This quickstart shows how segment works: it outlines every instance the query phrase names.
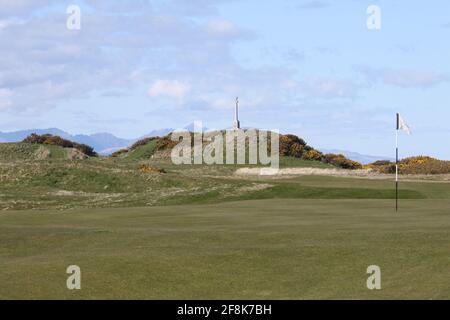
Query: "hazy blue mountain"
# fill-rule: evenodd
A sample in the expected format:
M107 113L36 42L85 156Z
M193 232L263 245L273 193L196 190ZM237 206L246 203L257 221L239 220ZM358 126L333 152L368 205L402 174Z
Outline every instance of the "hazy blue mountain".
M0 132L0 141L3 142L16 142L21 141L31 134L34 133L41 135L44 134L48 134L57 135L65 138L71 135L59 129L55 128L50 128L48 129L36 129L24 130L12 132Z
M155 137L161 137L165 136L175 130L176 129L168 128L164 128L166 129L162 129L154 130L143 136L140 138Z
M125 139L117 137L115 135L108 133L97 133L89 135L79 134L73 135L57 128L50 128L46 129L33 129L10 132L0 132L0 142L18 142L23 140L32 133L35 133L40 135L45 134L50 134L59 136L66 139L80 143L86 144L93 147L95 151L100 154L107 155L120 149L128 147L139 139L145 137L164 136L174 130L172 129L161 129L152 131L142 137L133 139Z
M98 153L103 154L109 154L119 149L125 148L136 141L136 139L125 139L119 138L109 133L98 133L90 135L75 135L71 137L71 140L89 145L93 147Z
M147 137L164 136L175 130L170 128L154 130L143 136L135 139L123 139L109 133L97 133L89 135L85 135L81 134L73 135L57 128L49 128L47 129L34 129L11 132L0 132L0 142L18 142L23 140L29 135L33 133L40 134L49 134L61 136L63 138L92 146L99 154L107 155L118 150L129 146L138 140ZM348 158L359 162L365 164L373 162L377 160L394 160L390 157L366 155L344 150L327 150L323 149L319 151L326 153L339 153L343 154ZM194 127L193 124L189 124L184 128L193 132ZM203 131L207 131L207 128L203 128Z
M349 159L359 162L363 164L367 164L372 163L378 160L388 160L392 161L396 159L391 157L381 156L367 155L345 150L329 149L320 149L321 152L326 153L342 154L348 158Z
M191 123L189 124L182 129L187 130L191 132L197 131L194 129L198 129L200 128L195 128L195 124L193 123ZM208 131L208 128L203 126L199 129L201 129L203 133L204 132Z
M107 154L109 149L124 148L133 143L137 139L122 139L108 133L100 133L89 135L72 135L66 132L56 128L49 128L47 129L36 129L24 130L13 132L0 132L0 142L17 142L21 141L31 134L35 133L40 135L45 134L50 134L59 136L65 139L92 146L99 154Z

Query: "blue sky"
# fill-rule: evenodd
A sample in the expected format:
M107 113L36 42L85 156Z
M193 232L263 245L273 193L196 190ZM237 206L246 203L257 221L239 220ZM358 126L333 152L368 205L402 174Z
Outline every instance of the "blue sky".
M430 1L286 0L269 1L243 0L169 0L165 1L117 0L58 1L54 0L0 0L0 131L13 131L22 129L56 127L72 133L109 132L124 138L138 137L154 129L182 127L194 121L202 121L207 128L222 128L231 126L235 96L240 96L242 125L298 134L313 146L320 148L349 150L369 154L388 156L393 155L395 113L399 111L413 129L413 135L400 138L402 156L424 154L450 160L450 136L448 99L450 90L450 2L443 0ZM81 10L81 30L68 30L66 9L69 4L77 4ZM381 30L369 30L366 25L368 5L377 5L381 10Z

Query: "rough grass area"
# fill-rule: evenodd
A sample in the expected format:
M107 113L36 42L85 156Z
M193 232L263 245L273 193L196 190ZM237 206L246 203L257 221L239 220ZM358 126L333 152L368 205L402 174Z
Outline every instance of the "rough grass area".
M281 157L280 160L280 166L281 168L290 167L299 167L318 168L335 168L335 166L320 161L306 160L293 157Z
M152 140L145 145L139 146L135 149L130 151L126 154L126 159L129 160L145 160L150 158L154 154L157 142L157 140Z
M324 180L320 176L277 179L273 177L244 177L233 174L239 166L175 166L168 162L140 161L130 161L114 158L92 158L87 160L67 161L56 161L52 159L44 161L0 162L0 210L89 208L102 207L123 207L213 203L242 200L282 198L321 199L391 199L395 196L392 182L387 180L381 183L367 179L352 179L352 183L346 183L347 179L336 180L332 179ZM435 196L450 186L450 182L428 187L438 190L434 193L427 192L427 188L418 187L410 183L402 183L400 193L401 199L420 199ZM141 169L148 166L159 169L150 172ZM297 166L310 165L304 160L298 160ZM312 185L312 181L324 182Z
M197 206L188 205L147 208L105 209L87 209L66 211L24 212L9 212L0 214L0 299L293 299L450 299L450 278L448 246L450 235L450 200L406 200L401 202L401 210L395 214L392 200L338 200L272 199ZM66 267L74 264L80 266L82 273L82 290L69 292L66 287ZM366 289L367 267L374 264L380 266L382 274L382 290Z
M0 161L9 161L32 160L35 158L35 154L39 147L38 145L35 145L23 143L0 143Z
M13 164L18 161L21 162L28 162L46 160L68 160L68 149L59 146L53 145L42 145L26 143L0 143L0 166L3 164Z
M59 159L61 160L62 159L66 160L68 157L68 149L63 148L59 146L51 145L47 145L42 147L49 149L50 153L49 158L53 160Z

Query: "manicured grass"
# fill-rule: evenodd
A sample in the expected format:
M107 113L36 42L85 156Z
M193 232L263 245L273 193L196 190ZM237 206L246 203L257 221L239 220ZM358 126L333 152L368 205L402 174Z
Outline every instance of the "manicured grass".
M103 299L221 299L337 299L450 299L450 278L448 246L450 223L450 200L402 200L400 212L394 213L392 200L335 200L273 199L233 202L210 205L192 205L145 208L103 209L81 209L65 211L36 211L8 212L0 214L0 299L7 299ZM82 272L82 291L70 291L66 289L66 267L73 264L80 265ZM382 290L373 291L366 289L367 267L374 264L380 266L382 274Z
M207 192L196 195L181 195L171 198L165 200L162 204L168 205L181 204L191 204L214 203L221 201L248 200L259 199L271 199L275 198L282 199L356 199L395 199L395 190L391 189L375 189L332 187L309 187L294 183L280 183L266 189L247 193L232 195L225 197L221 196L220 192L216 191ZM414 190L401 190L400 195L401 199L422 199L426 197L419 192Z

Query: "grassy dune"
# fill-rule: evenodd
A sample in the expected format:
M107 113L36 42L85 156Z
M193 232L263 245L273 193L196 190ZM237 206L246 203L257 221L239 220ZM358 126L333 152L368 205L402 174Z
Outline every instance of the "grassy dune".
M68 149L63 148L59 146L51 145L41 145L25 143L0 143L0 166L2 162L13 163L19 161L19 162L28 161L39 161L39 150L41 150L41 153L48 152L48 158L54 160L64 160L68 158Z
M27 160L34 159L34 153L38 150L39 146L30 144L20 143L0 143L0 161L14 161Z
M158 140L153 140L146 144L147 145L140 146L134 150L130 151L127 155L126 153L126 159L131 161L136 160L142 160L149 159L154 153L156 147L157 141Z
M332 177L303 177L288 179L275 179L268 177L243 177L233 175L238 166L176 166L166 161L153 160L139 161L132 161L128 159L100 158L77 161L60 161L56 159L33 161L0 162L0 210L51 209L152 206L159 205L202 204L242 200L282 198L323 199L392 199L395 195L391 181L381 182L368 179L336 179ZM417 187L412 184L402 183L401 197L405 199L420 199L432 197L436 193L428 192L428 187L435 188L430 184L425 188ZM327 166L319 162L301 160L286 159L289 165L294 167ZM143 173L139 169L141 163L148 163L156 167L165 169L166 174ZM438 186L437 192L443 189Z

